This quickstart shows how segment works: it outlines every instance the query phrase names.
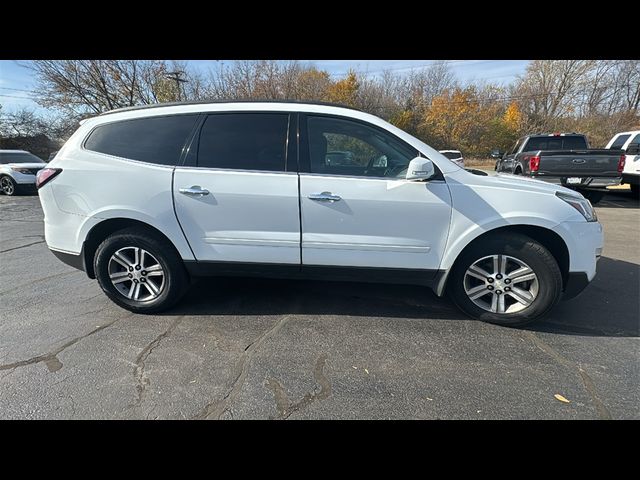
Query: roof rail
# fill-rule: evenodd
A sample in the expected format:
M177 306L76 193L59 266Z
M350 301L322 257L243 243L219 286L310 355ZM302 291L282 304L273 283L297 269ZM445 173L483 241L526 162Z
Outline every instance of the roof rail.
M362 110L353 107L337 103L316 101L290 100L258 99L241 99L237 100L206 100L196 101L174 102L161 103L124 107L101 113L99 116L122 112L149 109L163 107L189 105L212 104L254 103L280 103L291 104L314 105L320 105L337 107L360 111Z

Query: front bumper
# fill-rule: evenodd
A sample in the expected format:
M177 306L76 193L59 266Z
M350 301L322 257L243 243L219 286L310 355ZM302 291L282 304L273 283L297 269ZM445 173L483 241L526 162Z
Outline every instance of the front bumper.
M530 177L532 178L554 184L563 186L569 188L605 188L611 186L618 186L621 182L621 177L578 177L582 181L578 184L568 184L566 179L571 177L562 176L562 177L539 175Z
M604 239L602 225L598 222L572 221L559 223L553 230L563 238L569 253L569 267L564 287L564 299L574 298L595 278L597 262L602 254Z
M36 176L32 174L24 174L17 172L12 172L11 176L16 183L22 186L26 186L30 185L35 187Z

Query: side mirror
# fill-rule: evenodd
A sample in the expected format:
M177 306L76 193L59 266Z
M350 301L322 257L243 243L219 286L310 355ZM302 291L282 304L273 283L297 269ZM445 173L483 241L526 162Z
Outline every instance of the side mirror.
M501 153L498 149L494 149L493 151L492 149L490 156L495 159L498 159L502 157L502 151Z
M427 180L435 175L435 168L431 160L427 159L423 157L416 157L410 161L407 170L406 179L413 181Z
M625 153L627 154L625 155L639 155L640 153L640 144L630 144L627 148Z

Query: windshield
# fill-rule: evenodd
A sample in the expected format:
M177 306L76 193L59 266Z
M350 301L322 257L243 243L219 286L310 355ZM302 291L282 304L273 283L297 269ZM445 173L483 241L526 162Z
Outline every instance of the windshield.
M0 152L0 164L19 163L46 163L38 157L30 153L26 152Z

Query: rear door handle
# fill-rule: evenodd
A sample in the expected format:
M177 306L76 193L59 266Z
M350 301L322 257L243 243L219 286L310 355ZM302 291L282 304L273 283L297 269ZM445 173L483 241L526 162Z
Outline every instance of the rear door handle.
M198 197L207 195L210 193L208 190L204 189L197 185L195 185L187 188L181 188L180 187L179 192L185 195Z
M341 200L341 197L337 195L334 195L330 192L324 192L320 193L312 193L307 197L311 200L322 202L328 202L332 203Z

